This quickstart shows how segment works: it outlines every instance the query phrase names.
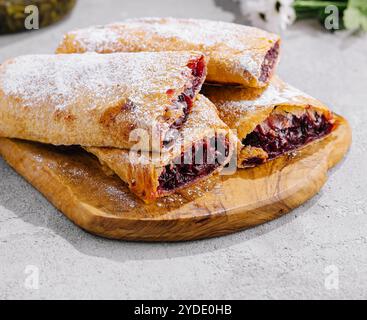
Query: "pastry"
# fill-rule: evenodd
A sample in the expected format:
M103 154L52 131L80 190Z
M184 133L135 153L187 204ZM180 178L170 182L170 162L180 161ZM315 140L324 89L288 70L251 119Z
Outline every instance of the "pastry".
M129 185L132 192L148 203L158 198L172 194L180 188L185 187L205 178L221 170L230 160L235 147L236 141L231 131L219 118L215 107L207 98L199 95L187 120L172 144L165 146L160 154L154 154L137 150L124 150L113 148L102 148L90 147L85 149L95 155L105 168L105 172L109 174L116 174Z
M329 134L337 125L332 113L324 104L293 87L274 77L267 89L245 89L205 86L203 92L217 107L221 118L230 128L235 129L238 137L237 163L238 167L252 167L273 159L287 152L294 151L311 142L319 139Z
M59 55L34 55L24 56L9 60L0 66L0 137L17 138L58 145L73 145L129 148L136 143L129 137L135 129L142 129L147 131L151 140L157 141L160 147L166 141L171 129L179 129L186 120L196 96L206 76L206 59L200 52L148 52L146 53L118 53L106 55L96 53Z
M216 83L256 87L263 87L268 83L272 76L278 60L280 40L279 36L256 28L230 23L205 20L165 18L143 18L128 20L124 22L86 28L67 33L57 49L56 53L82 53L92 51L103 53L119 52L124 51L130 52L147 51L171 51L194 50L202 51L210 57L208 65L208 75L206 81Z

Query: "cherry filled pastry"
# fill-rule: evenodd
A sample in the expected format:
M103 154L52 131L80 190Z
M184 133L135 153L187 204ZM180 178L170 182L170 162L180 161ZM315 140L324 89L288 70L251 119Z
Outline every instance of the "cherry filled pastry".
M236 88L205 86L203 92L218 108L221 119L231 128L236 130L238 139L237 166L241 168L246 167L252 167L264 163L288 152L294 151L316 140L323 138L333 131L336 125L332 112L322 103L285 83L275 76L266 89Z

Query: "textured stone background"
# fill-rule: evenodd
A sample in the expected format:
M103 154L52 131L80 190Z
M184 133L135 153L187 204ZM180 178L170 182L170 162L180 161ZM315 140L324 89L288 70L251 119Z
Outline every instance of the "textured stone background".
M0 298L196 298L367 298L367 180L366 176L367 126L367 36L350 36L343 32L333 35L321 31L317 24L298 24L283 35L283 55L279 72L284 79L326 102L336 111L346 116L353 126L354 143L346 159L330 173L330 179L318 195L298 209L280 219L253 229L216 239L176 244L146 244L111 241L95 237L80 230L55 209L34 189L0 159ZM231 21L240 19L235 7L224 0L178 1L169 0L153 1L149 0L117 1L80 0L76 9L69 19L57 25L38 32L0 37L0 61L19 54L52 52L64 32L77 27L110 22L128 17L145 16L168 16L206 18ZM39 269L39 289L29 289L26 272L31 270L33 265ZM333 279L338 280L338 290L332 284Z

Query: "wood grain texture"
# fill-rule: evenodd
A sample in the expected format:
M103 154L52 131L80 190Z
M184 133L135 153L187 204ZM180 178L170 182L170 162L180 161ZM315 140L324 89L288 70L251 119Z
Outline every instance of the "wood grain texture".
M0 153L9 164L35 187L72 221L85 230L104 237L129 240L158 241L176 241L197 239L218 236L258 225L276 218L307 201L319 191L327 179L327 171L342 159L351 144L351 130L348 123L343 118L338 117L340 123L337 129L329 136L304 148L295 154L281 157L257 168L238 170L234 175L213 177L197 185L148 205L144 203L129 192L127 187L116 177L109 177L104 174L97 160L78 148L58 148L27 142L0 138Z

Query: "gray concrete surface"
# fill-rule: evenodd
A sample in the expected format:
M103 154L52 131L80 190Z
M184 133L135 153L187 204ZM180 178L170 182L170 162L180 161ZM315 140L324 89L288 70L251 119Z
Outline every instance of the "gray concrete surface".
M250 230L219 238L194 242L170 244L131 243L105 240L85 233L69 221L0 159L0 299L95 298L107 299L198 298L245 298L288 299L305 298L367 298L367 140L367 87L367 36L349 35L344 32L332 35L320 30L317 24L302 23L293 27L283 35L283 56L279 72L284 79L326 102L337 112L346 116L352 124L354 136L353 146L345 160L330 173L330 179L318 195L298 209L280 219ZM232 21L237 15L223 10L224 1L194 1L152 0L116 1L80 0L77 8L69 19L53 27L38 32L0 37L0 61L19 54L52 52L64 32L73 28L138 16L188 16Z

